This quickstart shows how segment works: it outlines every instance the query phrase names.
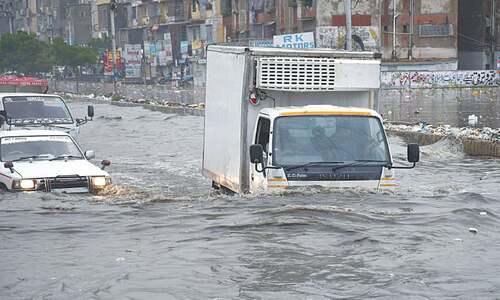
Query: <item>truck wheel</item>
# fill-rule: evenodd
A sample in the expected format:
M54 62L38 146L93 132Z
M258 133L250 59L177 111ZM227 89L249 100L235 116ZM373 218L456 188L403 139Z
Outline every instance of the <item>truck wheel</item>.
M213 181L212 182L212 188L218 193L223 195L227 195L231 196L235 195L235 192L231 190L226 187L219 184Z
M212 181L212 188L215 190L220 190L221 188L221 186L219 184L214 181Z

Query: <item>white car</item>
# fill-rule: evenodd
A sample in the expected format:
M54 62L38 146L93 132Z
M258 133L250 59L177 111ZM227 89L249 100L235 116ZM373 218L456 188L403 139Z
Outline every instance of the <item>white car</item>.
M9 191L57 191L71 193L95 193L111 184L111 178L104 168L111 163L106 160L101 161L102 169L96 166L87 160L94 157L94 153L91 149L84 153L79 146L70 135L62 131L46 130L16 130L12 131L0 131L0 186Z
M56 130L63 131L69 133L74 137L78 136L80 126L93 119L94 114L94 107L89 105L87 111L88 118L74 118L63 99L57 95L26 93L0 93L0 129L6 130L23 129L33 129Z

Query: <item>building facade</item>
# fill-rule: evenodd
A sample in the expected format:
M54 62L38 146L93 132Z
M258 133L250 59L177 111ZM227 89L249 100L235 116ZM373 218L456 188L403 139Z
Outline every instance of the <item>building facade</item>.
M211 43L258 46L273 46L273 36L294 33L314 33L316 47L346 49L346 0L116 0L115 19L116 45L126 61L127 46L133 54L140 47L141 74L146 78L189 78L203 73L205 61L205 47ZM352 48L356 50L368 50L381 52L384 71L480 69L500 67L500 43L497 37L500 33L500 0L351 0L352 30ZM0 0L0 33L22 30L36 33L41 40L49 40L54 37L64 37L67 42L73 44L87 43L91 38L111 38L111 0ZM129 74L138 74L134 68Z

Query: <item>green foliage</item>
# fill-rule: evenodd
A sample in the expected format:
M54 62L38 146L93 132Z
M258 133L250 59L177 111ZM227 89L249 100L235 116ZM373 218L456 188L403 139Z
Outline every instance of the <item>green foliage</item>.
M65 43L63 39L57 38L50 44L37 40L35 35L24 32L18 32L14 34L6 34L1 37L0 42L0 71L6 72L10 71L30 75L49 71L55 65L71 67L76 70L83 66L91 66L97 63L98 57L98 52L94 47L72 46Z
M36 39L36 35L24 32L18 32L14 34L4 34L0 40L0 70L28 74L34 74L49 71L53 63L50 51L50 49L47 44Z
M92 38L87 44L87 46L94 49L98 51L102 51L106 49L110 49L111 47L111 39L107 38Z

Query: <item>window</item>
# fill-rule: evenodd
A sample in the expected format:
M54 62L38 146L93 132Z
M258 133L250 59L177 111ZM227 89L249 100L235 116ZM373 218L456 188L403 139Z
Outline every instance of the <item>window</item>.
M258 144L262 145L263 148L267 155L268 151L269 138L270 130L270 120L266 118L261 117L258 122L256 135L256 139L255 143Z
M291 116L277 118L273 130L273 164L279 166L299 165L311 162L344 162L360 160L381 161L389 161L389 153L383 128L379 120L374 117L342 116Z

